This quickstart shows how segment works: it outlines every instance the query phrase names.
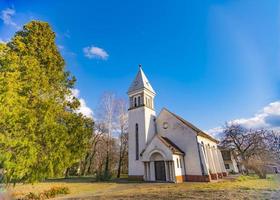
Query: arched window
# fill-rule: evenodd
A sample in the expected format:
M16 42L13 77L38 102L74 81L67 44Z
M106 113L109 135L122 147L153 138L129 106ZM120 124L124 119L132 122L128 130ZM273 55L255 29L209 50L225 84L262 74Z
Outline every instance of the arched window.
M135 131L136 145L135 144L136 150L136 160L139 160L139 133L137 132L139 132L138 128L139 130L138 125L137 123L135 126Z
M204 149L208 147L204 147L206 146L204 144L202 140L201 144L204 155L207 162L208 162L208 156L206 152L206 149Z
M141 100L139 95L138 97L138 106L142 105L141 104Z
M137 100L135 96L134 101L134 107L137 107Z
M203 141L202 140L201 145L204 153L206 156L206 153Z

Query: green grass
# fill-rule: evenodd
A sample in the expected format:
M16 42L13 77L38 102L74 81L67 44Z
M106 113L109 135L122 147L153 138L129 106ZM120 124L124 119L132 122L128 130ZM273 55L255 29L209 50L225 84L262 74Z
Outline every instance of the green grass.
M11 189L11 194L17 198L21 197L30 192L41 192L55 186L67 186L70 190L70 194L65 196L66 197L85 199L163 199L242 199L273 199L274 197L279 199L280 193L280 176L270 176L266 179L259 179L255 176L241 176L230 179L223 179L222 181L207 183L193 183L187 182L180 184L165 183L123 182L92 182L93 178L87 178L55 179L55 180L42 183L38 183L33 185L29 184L21 184Z

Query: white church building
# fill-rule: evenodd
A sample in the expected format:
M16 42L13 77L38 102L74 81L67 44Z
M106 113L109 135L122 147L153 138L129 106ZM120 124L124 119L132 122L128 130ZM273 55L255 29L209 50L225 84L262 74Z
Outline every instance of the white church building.
M154 99L156 94L140 66L137 74L128 91L129 100L130 104L128 113L129 121L129 178L134 179L148 181L154 181L173 182L177 183L185 181L196 181L207 182L219 179L227 175L222 155L217 146L218 141L189 122L165 108L163 108L157 117L154 108Z

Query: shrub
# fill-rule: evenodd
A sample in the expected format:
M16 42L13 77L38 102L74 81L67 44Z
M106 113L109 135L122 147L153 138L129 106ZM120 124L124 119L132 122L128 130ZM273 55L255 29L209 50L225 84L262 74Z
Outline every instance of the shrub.
M240 181L240 182L249 180L253 180L258 179L258 177L254 175L249 176L251 175L243 175L239 176L236 180L236 181Z
M69 188L67 187L54 187L50 189L43 192L43 197L44 195L46 199L53 198L58 195L61 194L69 194Z
M31 192L25 196L24 200L40 200L40 199L39 195L36 194L32 192Z
M64 194L69 194L69 192L70 192L68 187L52 187L52 188L41 193L37 194L31 192L27 195L25 196L24 200L41 200L53 198L57 196L57 195Z

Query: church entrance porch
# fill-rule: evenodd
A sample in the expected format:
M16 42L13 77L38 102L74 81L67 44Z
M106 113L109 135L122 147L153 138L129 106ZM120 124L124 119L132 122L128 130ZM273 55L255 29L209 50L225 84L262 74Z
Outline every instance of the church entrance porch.
M157 151L150 154L151 155L149 159L149 161L145 161L143 162L144 166L144 180L147 181L151 181L170 182L178 182L176 175L175 165L174 164L174 160L166 158L166 156L158 151Z
M185 181L185 172L184 157L184 153L175 146L170 140L159 135L155 135L155 136L147 146L141 155L141 160L143 163L143 169L144 167L143 173L145 181L159 181L174 182L176 183Z
M165 166L165 165L164 161L156 161L154 162L155 168L155 180L158 181L166 181Z

